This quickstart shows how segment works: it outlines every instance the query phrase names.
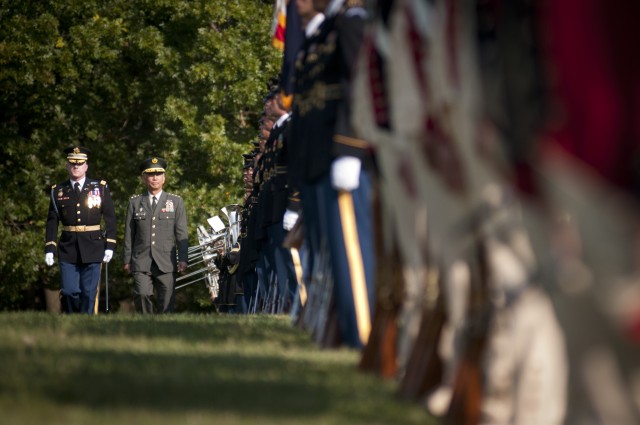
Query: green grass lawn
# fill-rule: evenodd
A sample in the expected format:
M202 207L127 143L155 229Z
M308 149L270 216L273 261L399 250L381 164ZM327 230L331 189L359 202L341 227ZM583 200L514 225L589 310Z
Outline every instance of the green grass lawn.
M178 315L146 317L126 314L87 316L68 316L29 312L0 314L0 424L84 424L96 425L137 424L429 424L435 422L419 405L398 400L395 394L397 384L357 370L359 353L353 350L322 350L312 343L307 333L293 327L286 316Z

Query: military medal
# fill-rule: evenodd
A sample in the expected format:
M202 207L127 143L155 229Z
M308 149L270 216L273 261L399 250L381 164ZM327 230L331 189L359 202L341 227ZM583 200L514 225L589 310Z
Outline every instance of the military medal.
M88 208L99 208L101 205L101 201L100 192L99 188L93 188L89 193L87 197L88 199Z
M174 206L172 200L167 200L164 210L161 212L174 212Z

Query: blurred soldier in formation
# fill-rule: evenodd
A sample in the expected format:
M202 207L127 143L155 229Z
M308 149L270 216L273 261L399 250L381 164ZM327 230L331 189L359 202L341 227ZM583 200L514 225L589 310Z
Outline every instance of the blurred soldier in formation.
M294 261L290 249L283 246L284 240L297 221L300 209L300 196L297 187L292 184L289 178L289 139L290 131L288 127L291 117L289 110L283 105L282 92L275 97L279 108L286 111L276 122L271 136L274 153L274 172L272 176L272 190L274 199L273 208L274 223L269 230L272 245L276 247L276 266L280 300L280 312L290 312L298 290L298 279L294 267Z
M374 300L374 254L372 236L371 209L373 157L368 143L355 137L350 122L350 87L352 66L358 50L366 17L366 11L355 1L317 1L313 2L314 9L325 14L325 20L306 41L298 56L295 83L289 171L299 180L305 226L305 238L309 241L314 258L314 269L318 268L318 256L324 251L328 251L330 268L333 287L328 286L330 311L334 316L337 333L332 343L340 343L359 348L367 342L371 327L371 311ZM331 319L321 326L331 326Z
M240 235L239 239L240 251L238 270L239 276L242 282L247 313L251 312L252 304L257 286L257 273L255 267L255 259L251 257L255 251L253 247L252 238L249 237L249 223L252 218L252 204L253 178L253 172L258 146L256 146L254 150L249 153L243 155L244 164L243 167L243 181L245 194L243 198L243 206L240 225ZM252 143L259 145L257 141Z
M494 162L484 161L477 146L480 111L485 111L477 82L473 33L475 8L461 2L382 1L385 14L358 68L357 93L358 130L376 144L378 158L381 165L386 207L397 222L396 229L403 243L415 248L401 250L404 263L414 266L424 262L440 283L434 292L429 279L417 293L424 293L427 300L435 293L440 299L420 322L421 329L412 342L411 354L404 365L401 386L402 396L424 400L432 413L442 416L446 424L562 423L566 406L566 366L564 337L548 297L538 286L535 278L539 269L523 227L511 184L495 167L498 149L484 139ZM428 249L410 232L423 227L408 211L415 211L426 205L429 218ZM416 252L427 253L422 258L414 256ZM408 222L409 234L402 232ZM441 329L432 329L438 321ZM529 27L518 25L522 32Z
M305 238L301 217L302 211L300 189L300 178L296 174L297 169L296 165L287 168L287 183L289 194L289 201L283 219L283 227L289 233L298 222L297 230L287 238L287 243L290 243L298 280L298 293L294 301L294 308L292 312L292 322L301 324L301 312L307 299L307 286L311 279L312 261L313 255L310 249L310 243ZM294 56L293 63L294 67L291 87L293 91L295 84L295 67L300 51L304 51L308 39L313 35L324 20L324 14L314 9L312 0L295 0L295 13L297 13L300 21L300 29L302 33L302 39L298 44L298 50ZM288 141L286 145L286 152L287 162L291 162L297 156L296 149L299 144L291 140L291 126L287 134ZM288 108L291 109L291 101Z
M74 145L64 150L69 180L52 186L46 228L45 262L49 266L54 265L54 254L57 250L61 275L62 311L68 313L94 313L102 262L108 263L112 257L116 242L116 221L114 207L106 181L87 178L89 148ZM63 224L61 237L58 244L58 222ZM101 219L105 224L105 233L101 229Z
M569 407L566 424L640 424L640 356L638 327L640 323L639 220L640 171L637 160L640 148L640 59L633 52L638 34L637 17L640 13L640 3L630 0L615 2L600 0L577 1L567 0L562 2L543 1L538 6L538 39L550 104L543 110L545 123L543 134L528 150L523 162L532 170L538 197L547 208L544 225L536 227L545 238L539 246L551 266L548 274L553 277L554 301L561 323L566 332L570 363Z
M257 151L255 150L250 153L242 155L244 159L243 172L243 180L245 192L240 227L240 253L238 269L238 274L242 284L247 312L251 312L256 292L258 282L257 273L255 267L255 258L252 257L255 251L252 239L249 233L249 222L252 218L253 208L252 198L253 184L253 176L254 164Z
M269 259L272 263L273 273L270 284L274 306L273 311L281 313L290 311L297 288L297 280L290 251L282 245L286 233L283 223L288 204L290 208L287 220L289 225L292 218L294 199L294 194L289 192L288 178L287 131L290 115L283 105L280 89L277 85L265 103L265 113L275 121L265 145L265 160L264 185L262 189L262 200L265 204L266 211L262 225L265 229L266 237L264 250L270 253Z
M265 249L265 245L268 241L265 224L272 218L272 199L265 190L265 182L270 173L268 165L272 163L272 156L267 154L267 142L275 122L272 102L277 90L276 81L272 78L267 85L268 90L263 103L264 107L258 123L259 127L258 140L253 142L254 150L250 153L244 155L245 161L244 169L245 197L241 227L239 272L242 276L244 291L249 313L264 312L268 310L267 306L270 282L274 282L274 262L272 249Z
M260 121L260 128L259 143L260 153L258 154L253 178L254 184L254 200L255 204L253 211L252 232L257 255L256 269L258 276L258 284L256 300L256 308L263 312L273 312L275 307L275 280L275 252L269 245L267 230L272 221L273 200L269 181L273 159L272 153L267 149L270 135L280 112L274 112L274 98L278 91L277 80L273 79L269 83L267 95L265 94L263 115Z

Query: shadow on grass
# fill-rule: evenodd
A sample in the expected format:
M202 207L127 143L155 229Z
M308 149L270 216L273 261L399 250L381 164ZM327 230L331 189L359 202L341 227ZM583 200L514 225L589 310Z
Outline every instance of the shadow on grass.
M187 342L200 342L206 339L217 341L235 340L239 343L245 343L249 342L258 344L271 341L277 341L281 344L293 344L297 346L308 342L309 338L306 334L291 326L287 317L262 316L190 315L178 315L144 317L140 316L121 315L101 316L99 320L79 321L75 323L74 331L87 335L110 336L125 334L129 337L145 337L178 339Z
M347 412L340 412L345 400L352 398L353 382L344 382L345 377L354 375L353 364L345 361L308 361L304 355L318 349L311 345L305 333L291 327L286 320L270 318L236 318L176 316L146 319L113 316L97 320L48 316L49 322L13 322L4 324L14 327L20 335L32 334L36 344L0 344L0 394L13 394L32 399L48 400L56 404L82 405L94 409L133 408L161 412L207 411L249 417L314 417L330 411L336 414L354 416ZM75 348L75 341L83 343L85 347L92 342L99 348ZM118 339L117 346L105 348L102 343ZM158 345L167 340L174 345L168 350ZM72 343L61 343L66 338L72 338Z
M292 419L296 422L331 417L339 423L424 423L425 414L417 408L393 400L393 389L371 376L358 372L351 352L319 352L306 333L292 327L285 317L251 316L244 317L179 315L146 317L123 315L104 316L95 318L41 315L0 315L0 397L12 396L24 400L45 400L57 405L85 406L91 410L137 409L170 414L192 411L206 412L214 416L224 414L247 418Z
M24 381L11 383L1 380L0 393L28 392L31 396L59 403L82 404L92 408L119 407L132 407L166 412L192 410L234 411L247 415L304 416L324 412L338 394L322 382L322 370L305 370L303 363L282 364L282 359L274 357L243 357L228 355L196 356L192 355L122 354L100 351L59 350L54 357L35 350L26 356L2 350L0 359L22 357L12 368L27 366L28 370L19 370ZM12 375L10 370L5 375Z

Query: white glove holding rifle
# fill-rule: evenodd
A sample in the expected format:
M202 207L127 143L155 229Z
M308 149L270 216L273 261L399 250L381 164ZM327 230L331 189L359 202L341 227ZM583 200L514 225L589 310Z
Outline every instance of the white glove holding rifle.
M284 214L283 219L283 226L284 230L289 231L293 228L296 223L298 219L299 214L297 212L287 209Z
M359 179L361 167L361 161L359 158L350 156L341 156L334 160L331 167L331 183L334 189L345 191L352 191L358 188L359 184Z

